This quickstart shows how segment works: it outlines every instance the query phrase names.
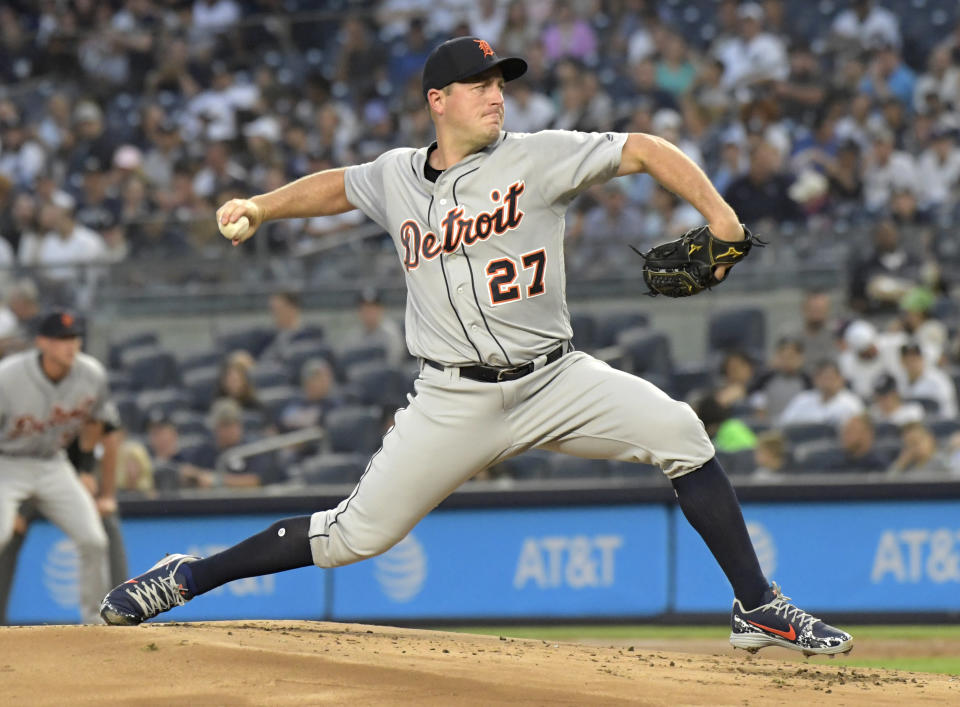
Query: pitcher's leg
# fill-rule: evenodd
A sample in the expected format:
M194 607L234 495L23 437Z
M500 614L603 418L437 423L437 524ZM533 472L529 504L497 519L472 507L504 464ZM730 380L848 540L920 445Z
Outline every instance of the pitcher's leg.
M107 535L93 499L78 479L67 461L51 460L49 464L63 465L46 470L37 487L36 495L38 508L43 515L67 534L75 543L79 557L80 605L83 623L99 623L99 607L101 598L109 587L108 570Z
M313 514L310 529L310 540L315 564L321 567L333 567L351 563L380 554L402 540L418 521L463 483L502 456L508 445L499 393L494 385L464 381L459 385L473 389L474 394L457 406L441 409L414 404L396 414L395 425L384 437L381 450L374 455L354 491L334 509ZM480 409L470 409L468 403Z

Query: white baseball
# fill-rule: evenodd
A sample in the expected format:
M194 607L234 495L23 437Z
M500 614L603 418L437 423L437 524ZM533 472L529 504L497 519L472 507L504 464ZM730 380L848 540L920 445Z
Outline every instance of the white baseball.
M218 222L219 229L224 238L231 240L243 237L249 229L250 224L247 216L242 216L238 221L225 224Z

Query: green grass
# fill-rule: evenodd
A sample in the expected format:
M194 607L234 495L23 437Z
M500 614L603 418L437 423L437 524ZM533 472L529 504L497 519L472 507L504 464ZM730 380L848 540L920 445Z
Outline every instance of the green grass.
M520 638L567 641L598 640L716 639L724 642L729 634L729 628L724 625L706 626L597 625L549 625L545 626L476 626L445 628L457 632ZM844 665L859 667L960 675L960 656L932 656L913 655L901 657L869 658L856 658L856 647L851 655L842 659ZM899 640L911 642L927 640L960 640L960 626L910 626L866 625L848 627L859 642L874 640Z

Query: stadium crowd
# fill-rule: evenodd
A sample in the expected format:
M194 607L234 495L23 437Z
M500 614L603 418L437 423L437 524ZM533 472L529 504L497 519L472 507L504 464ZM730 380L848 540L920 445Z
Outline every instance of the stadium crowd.
M841 311L830 311L827 293L809 293L797 331L778 332L774 355L766 361L764 341L734 340L707 363L722 373L723 386L707 391L695 372L651 368L621 337L592 340L603 321L575 323L580 348L602 350L620 344L623 364L694 402L732 470L770 474L786 469L960 472L954 368L960 362L956 337L960 313L951 296L947 265L960 258L953 226L960 211L960 17L954 4L899 0L812 4L798 0L658 0L400 0L312 3L305 0L45 0L40 3L11 1L0 7L0 267L7 305L0 312L0 343L8 351L28 343L29 321L51 299L83 306L110 264L188 259L224 251L211 215L225 199L265 191L312 171L369 160L394 145L427 145L434 137L420 90L419 69L439 39L468 33L487 38L501 55L522 54L531 66L524 79L506 85L506 130L531 131L548 128L650 132L673 142L700 164L744 221L805 257L849 257ZM130 489L284 482L275 469L295 468L294 478L338 479L374 446L389 416L362 410L401 403L413 367L373 295L363 304L380 341L330 342L300 321L295 294L270 298L276 330L222 338L216 349L177 361L155 338L113 348L113 383L131 433ZM674 237L703 218L643 175L591 189L569 212L567 262L572 275L596 276L623 267L626 243L642 248ZM318 424L345 432L326 441L326 455L307 445L280 462L256 460L224 477L210 474L223 450L257 435ZM256 240L276 259L294 258L319 236L361 225L356 214L266 225ZM553 462L533 456L490 475L537 476L562 474Z

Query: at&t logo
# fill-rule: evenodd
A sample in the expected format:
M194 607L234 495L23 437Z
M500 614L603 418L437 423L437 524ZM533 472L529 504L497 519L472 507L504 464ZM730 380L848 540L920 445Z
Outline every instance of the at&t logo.
M419 594L423 587L427 576L427 557L423 546L411 533L389 551L373 560L375 566L374 575L383 593L395 603L404 603L410 601Z

